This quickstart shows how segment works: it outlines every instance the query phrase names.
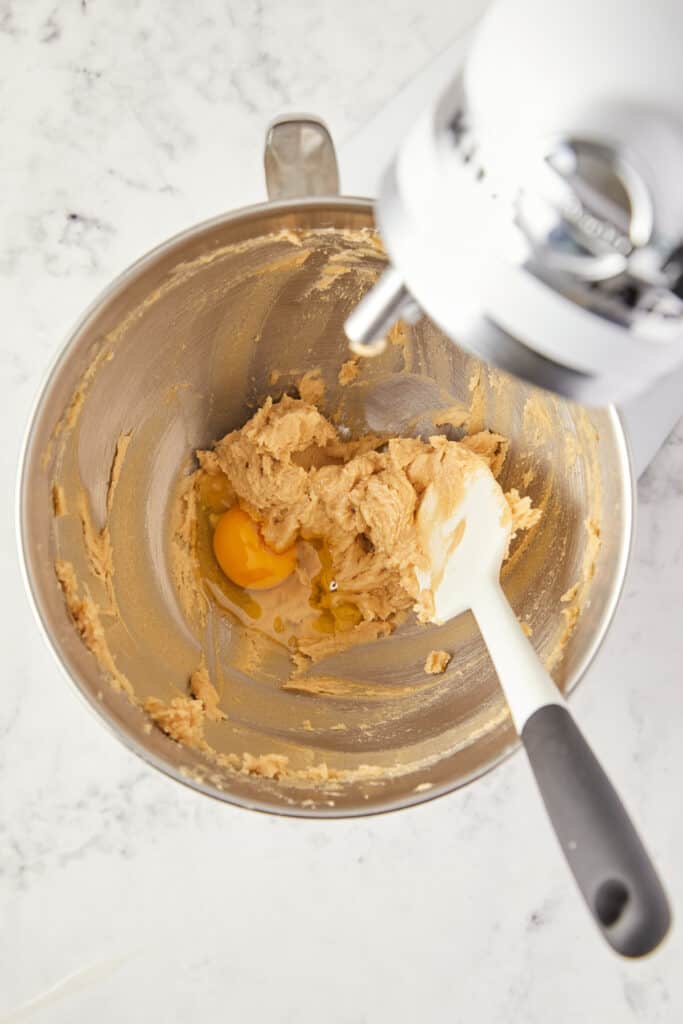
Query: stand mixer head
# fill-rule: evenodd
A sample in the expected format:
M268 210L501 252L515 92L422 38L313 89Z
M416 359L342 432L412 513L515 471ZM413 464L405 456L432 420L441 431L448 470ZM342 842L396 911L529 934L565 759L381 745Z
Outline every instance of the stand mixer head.
M423 311L467 351L529 382L586 404L607 404L638 392L683 361L683 193L678 180L683 161L683 75L678 53L683 24L683 9L673 0L644 9L636 1L550 5L538 0L498 0L483 21L463 71L407 135L385 176L376 206L376 217L392 265L346 321L346 332L356 353L373 354L396 319L414 322Z

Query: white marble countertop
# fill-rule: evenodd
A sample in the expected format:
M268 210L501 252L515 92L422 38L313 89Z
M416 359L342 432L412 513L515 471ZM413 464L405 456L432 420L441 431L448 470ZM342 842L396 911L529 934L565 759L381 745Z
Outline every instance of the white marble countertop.
M113 5L94 0L0 0L0 255L2 471L7 493L0 507L4 663L0 727L0 1021L121 1023L232 1020L341 1024L431 1022L502 1024L671 1022L683 1019L683 932L677 927L662 950L644 962L620 962L595 934L549 832L523 756L517 756L473 786L421 808L374 819L321 823L276 819L215 804L153 772L108 735L64 684L33 623L19 580L10 498L21 434L41 376L70 324L112 276L152 245L203 217L262 198L261 146L266 122L283 109L309 109L326 118L338 140L348 135L467 22L479 2L394 0L384 5L326 0L244 2L239 0L127 0ZM681 781L683 777L683 629L683 429L679 426L639 484L640 510L632 568L616 623L572 705L643 830L677 907L683 901Z

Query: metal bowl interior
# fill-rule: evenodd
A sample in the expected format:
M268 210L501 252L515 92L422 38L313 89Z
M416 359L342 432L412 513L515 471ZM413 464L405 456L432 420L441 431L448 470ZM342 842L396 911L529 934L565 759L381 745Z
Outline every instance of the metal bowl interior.
M434 409L460 401L481 424L510 438L511 446L501 482L529 494L545 510L540 525L516 544L504 571L504 588L559 685L568 691L580 677L599 645L615 608L625 571L631 534L632 486L624 435L614 409L588 412L485 369L424 320L364 367L358 381L343 389L336 383L339 366L348 356L342 325L349 309L380 271L384 259L358 233L372 226L371 205L362 200L318 199L265 205L222 217L173 239L128 270L91 308L70 338L40 398L29 432L20 487L20 531L27 579L39 620L65 670L97 713L133 750L178 780L224 800L263 810L314 816L373 813L419 802L468 782L498 762L517 741L490 662L469 614L438 629L407 624L386 640L339 655L315 669L315 686L282 690L289 672L286 650L273 646L256 666L248 661L249 634L224 614L214 624L213 649L220 662L227 722L208 726L207 739L219 752L284 753L295 767L324 763L348 777L325 784L302 778L268 779L222 767L153 729L139 706L113 687L75 630L54 575L55 558L68 559L96 601L98 593L76 508L85 493L96 523L106 515L106 493L118 437L132 435L110 516L118 620L104 623L110 648L140 698L182 692L206 640L184 616L168 568L168 511L179 478L192 465L192 453L242 424L266 396L290 391L305 370L319 365L327 385L323 411L351 428L429 434ZM422 672L426 654L437 647L454 652L446 673L430 678ZM66 514L54 516L52 489L56 480L62 485Z

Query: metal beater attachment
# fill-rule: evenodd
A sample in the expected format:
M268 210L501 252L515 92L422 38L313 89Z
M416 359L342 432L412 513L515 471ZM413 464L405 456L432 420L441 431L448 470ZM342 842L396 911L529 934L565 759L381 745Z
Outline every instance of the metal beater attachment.
M385 348L388 333L397 321L401 319L411 324L420 319L422 312L403 282L400 275L393 267L389 267L348 317L344 325L351 349L355 354L362 356L372 356L380 354Z

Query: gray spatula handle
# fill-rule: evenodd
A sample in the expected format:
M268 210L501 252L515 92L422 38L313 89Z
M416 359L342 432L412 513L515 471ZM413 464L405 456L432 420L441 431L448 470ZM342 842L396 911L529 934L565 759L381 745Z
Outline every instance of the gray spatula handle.
M664 890L646 851L617 794L567 709L559 704L550 704L537 709L524 724L521 736L548 813L567 860L590 911L608 943L622 956L639 957L651 952L665 936L670 924L670 910Z

